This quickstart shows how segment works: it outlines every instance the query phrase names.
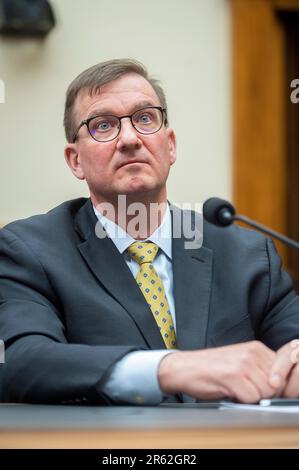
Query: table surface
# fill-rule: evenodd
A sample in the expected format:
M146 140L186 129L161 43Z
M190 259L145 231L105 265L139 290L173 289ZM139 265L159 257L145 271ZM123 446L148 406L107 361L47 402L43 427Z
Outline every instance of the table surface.
M232 409L206 409L187 404L152 407L109 407L0 404L0 448L145 448L299 448L299 413L271 413L263 410L255 411Z

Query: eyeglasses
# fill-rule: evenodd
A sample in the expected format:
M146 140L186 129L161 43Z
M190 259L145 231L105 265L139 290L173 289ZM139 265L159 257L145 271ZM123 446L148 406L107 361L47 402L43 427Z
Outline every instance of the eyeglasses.
M119 117L114 115L106 114L97 115L82 121L76 131L73 138L73 142L75 142L78 136L79 129L86 124L89 133L93 139L99 142L107 142L115 139L119 134L121 130L121 120L125 118L129 118L134 129L138 132L146 135L155 133L159 131L163 124L163 117L166 124L166 110L159 107L150 106L137 110L131 115L121 116Z

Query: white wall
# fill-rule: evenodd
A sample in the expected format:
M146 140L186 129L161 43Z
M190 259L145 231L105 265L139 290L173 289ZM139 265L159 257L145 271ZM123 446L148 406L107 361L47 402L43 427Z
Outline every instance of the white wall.
M168 96L170 125L176 130L178 141L178 160L172 170L169 182L169 199L178 202L199 202L212 195L231 197L231 131L230 100L230 8L228 0L115 0L111 2L100 0L52 0L58 20L57 26L44 41L0 39L0 78L5 82L5 103L0 105L0 157L1 169L0 192L0 223L46 211L64 200L88 194L85 183L77 181L71 174L64 161L63 150L65 141L62 124L65 90L72 79L84 69L100 61L118 57L133 57L144 63L152 74L160 78Z

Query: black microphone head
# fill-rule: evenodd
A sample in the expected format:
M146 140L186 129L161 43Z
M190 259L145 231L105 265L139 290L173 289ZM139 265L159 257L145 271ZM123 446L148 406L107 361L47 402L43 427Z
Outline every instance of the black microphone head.
M213 197L205 201L203 205L203 215L206 220L211 223L218 226L226 226L231 224L234 222L236 213L235 209L231 203L219 198Z

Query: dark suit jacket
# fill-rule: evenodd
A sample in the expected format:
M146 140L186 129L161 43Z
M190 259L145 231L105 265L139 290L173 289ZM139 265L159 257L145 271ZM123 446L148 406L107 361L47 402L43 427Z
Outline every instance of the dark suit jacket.
M12 223L0 232L0 337L6 342L6 363L0 366L1 401L48 403L110 403L104 394L98 391L113 365L129 352L139 349L163 349L165 346L155 321L133 276L111 240L97 238L95 234L96 218L90 200L78 199L62 204L48 213ZM258 339L275 349L299 335L299 303L288 275L281 271L279 258L271 241L256 233L239 227L217 228L207 223L204 227L204 245L199 249L184 249L184 239L173 238L173 269L178 348L190 350L223 345Z

